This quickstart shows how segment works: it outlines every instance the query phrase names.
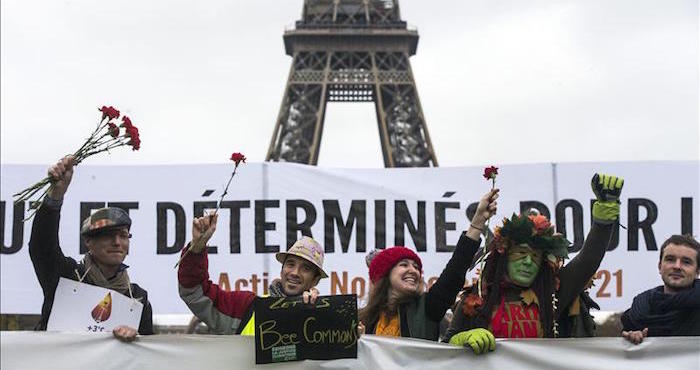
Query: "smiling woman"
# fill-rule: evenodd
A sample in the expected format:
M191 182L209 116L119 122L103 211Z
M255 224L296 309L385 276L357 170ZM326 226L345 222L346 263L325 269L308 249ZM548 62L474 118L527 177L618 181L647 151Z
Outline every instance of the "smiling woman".
M422 291L422 262L419 256L408 248L399 246L386 249L373 257L370 263L369 273L372 284L367 306L361 310L358 315L361 322L369 323L368 332L378 335L398 337L403 336L410 336L411 331L409 327L402 330L401 326L407 321L398 319L401 313L398 306L419 296Z
M422 273L422 262L419 256L410 249L402 246L391 247L368 255L369 274L371 285L367 305L358 312L359 321L366 327L367 333L385 336L419 338L437 341L439 336L439 324L448 308L454 303L454 298L463 285L467 267L470 266L480 242L479 231L485 227L485 223L496 211L496 199L498 195L498 189L494 189L485 194L480 201L469 229L462 234L452 256L439 278L429 289L425 291Z

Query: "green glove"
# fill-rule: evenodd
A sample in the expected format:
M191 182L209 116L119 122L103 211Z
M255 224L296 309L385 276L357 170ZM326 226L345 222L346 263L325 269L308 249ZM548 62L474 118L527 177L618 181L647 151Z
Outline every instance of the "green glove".
M475 354L479 355L488 351L495 351L495 339L493 335L489 330L482 328L476 328L470 330L461 332L456 334L450 339L449 343L453 345L466 347L467 345L471 347Z
M614 223L618 220L620 212L620 204L619 199L624 182L624 179L614 176L596 173L591 180L591 187L597 199L593 205L592 216L594 221L603 224L610 224Z

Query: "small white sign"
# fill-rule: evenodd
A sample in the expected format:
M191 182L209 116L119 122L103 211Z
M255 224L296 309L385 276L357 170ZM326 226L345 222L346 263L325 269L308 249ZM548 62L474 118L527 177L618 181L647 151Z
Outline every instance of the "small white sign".
M56 290L53 304L47 327L47 331L80 332L110 332L116 327L123 324L138 329L144 305L138 301L113 290L108 289L75 281L61 277Z

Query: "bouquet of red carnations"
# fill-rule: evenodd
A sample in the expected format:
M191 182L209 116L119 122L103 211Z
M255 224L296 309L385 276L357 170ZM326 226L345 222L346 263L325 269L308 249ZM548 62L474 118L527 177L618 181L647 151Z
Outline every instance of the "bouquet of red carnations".
M132 124L131 119L126 116L121 116L121 124L118 120L120 117L120 111L111 106L104 106L98 110L102 112L102 116L95 129L90 136L77 151L73 153L75 160L75 165L77 165L87 158L98 153L107 152L118 147L125 146L131 146L133 150L140 150L140 140L138 128ZM31 200L35 197L30 205L36 211L41 205L51 185L51 177L47 177L27 188L13 195L15 203ZM33 213L24 220L26 221L32 217Z

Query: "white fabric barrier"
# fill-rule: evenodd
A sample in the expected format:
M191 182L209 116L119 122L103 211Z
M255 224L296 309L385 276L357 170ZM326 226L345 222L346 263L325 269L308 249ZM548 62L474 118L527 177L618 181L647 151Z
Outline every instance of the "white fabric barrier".
M369 286L364 256L373 248L403 244L419 251L428 285L441 273L460 234L470 224L465 213L492 185L482 177L484 167L383 169L335 169L280 163L250 163L240 166L220 212L218 229L211 242L217 250L209 255L210 279L229 289L251 290L262 296L270 282L279 276L280 266L273 253L284 249L302 234L297 230L304 227L326 248L325 269L331 277L318 284L321 294L357 294L362 300ZM621 223L629 229L619 229L618 243L605 255L591 294L604 311L621 311L629 307L635 295L661 283L657 270L659 245L669 236L691 228L696 235L700 230L699 161L677 162L646 162L501 165L496 183L501 189L498 214L492 219L491 228L522 207L539 206L547 210L555 221L564 227L568 238L579 246L590 227L591 175L596 172L618 174L626 179L621 201ZM194 211L215 205L232 170L232 164L215 165L105 166L79 165L65 199L61 216L60 239L64 254L81 260L79 233L81 214L106 204L128 208L133 220L131 246L126 261L131 279L148 291L154 314L182 314L190 312L178 296L175 264L182 246L190 237ZM27 251L32 222L22 224L28 205L12 206L12 194L46 175L46 166L0 165L0 203L4 208L2 257L0 261L1 313L39 313L43 297Z
M1 332L2 370L75 369L167 369L171 370L188 369L300 369L462 369L496 370L513 369L523 370L532 369L629 369L640 370L675 369L700 369L700 337L647 338L642 344L636 346L618 338L498 340L496 352L478 356L465 349L427 341L410 339L394 339L365 335L358 342L358 358L327 361L311 361L289 362L255 366L254 337L194 335L165 335L143 336L133 343L122 343L107 334L78 334L43 332Z

